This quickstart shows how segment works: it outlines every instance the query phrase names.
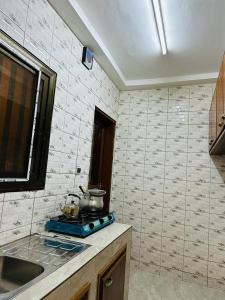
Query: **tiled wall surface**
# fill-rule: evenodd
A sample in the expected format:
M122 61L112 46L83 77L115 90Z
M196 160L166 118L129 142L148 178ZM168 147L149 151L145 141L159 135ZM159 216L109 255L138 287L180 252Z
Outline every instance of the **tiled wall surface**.
M213 85L199 85L126 92L121 92L120 99L116 148L114 163L114 174L112 200L112 206L116 210L118 218L122 221L133 225L133 237L132 256L135 264L150 271L163 274L167 273L185 280L195 280L209 286L225 286L225 157L217 157L211 158L208 153L208 113L212 97Z
M199 85L187 87L155 89L147 91L122 92L120 96L119 114L114 169L112 203L118 219L134 226L132 256L135 264L150 271L163 274L167 273L185 280L195 280L209 286L225 286L225 157L210 158L208 154L208 111L212 96L213 85ZM78 184L87 185L90 157L94 109L96 105L116 120L119 92L96 62L91 72L87 71L80 62L82 46L62 20L45 0L0 0L0 26L3 30L56 71L58 75L51 135L46 187L44 191L0 194L0 244L22 237L38 229L48 216L57 215L59 203L65 201L65 195L71 191L76 191ZM75 175L76 164L82 168L82 175Z
M119 95L119 91L109 79L99 65L95 62L92 71L88 71L81 63L82 46L78 40L52 8L46 0L0 0L0 28L57 72L57 84L51 136L46 185L45 190L34 192L10 193L0 194L0 244L22 237L39 228L46 218L59 213L59 203L65 201L65 196L68 192L75 191L79 185L87 186L91 149L92 130L95 105L116 120ZM82 175L75 175L76 164L82 168Z

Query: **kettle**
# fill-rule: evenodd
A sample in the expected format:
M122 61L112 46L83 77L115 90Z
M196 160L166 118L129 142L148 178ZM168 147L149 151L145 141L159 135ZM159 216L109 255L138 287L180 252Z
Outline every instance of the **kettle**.
M72 218L70 217L74 218L78 216L79 212L79 205L75 204L75 201L72 200L70 204L65 204L63 207L61 203L60 205L60 209L64 216L66 216L68 218ZM77 195L73 194L68 194L68 196L72 196L76 197L80 199L81 198Z
M95 212L102 211L104 205L103 198L103 197L106 193L106 191L95 188L94 189L90 189L85 192L81 186L79 186L80 190L82 191L83 195L81 198L79 206L82 211L91 212Z

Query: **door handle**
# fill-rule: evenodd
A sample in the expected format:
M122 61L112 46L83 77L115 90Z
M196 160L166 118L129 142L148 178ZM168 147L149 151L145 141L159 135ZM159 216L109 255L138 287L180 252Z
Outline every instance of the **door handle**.
M107 279L105 283L105 287L107 287L107 288L111 286L113 282L113 279L111 277Z

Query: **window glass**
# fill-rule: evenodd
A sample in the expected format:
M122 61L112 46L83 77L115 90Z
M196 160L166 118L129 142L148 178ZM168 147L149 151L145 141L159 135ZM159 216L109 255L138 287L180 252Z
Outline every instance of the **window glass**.
M0 52L0 178L26 178L28 174L28 169L32 134L37 88L38 76L37 72L23 64L18 62L4 53Z

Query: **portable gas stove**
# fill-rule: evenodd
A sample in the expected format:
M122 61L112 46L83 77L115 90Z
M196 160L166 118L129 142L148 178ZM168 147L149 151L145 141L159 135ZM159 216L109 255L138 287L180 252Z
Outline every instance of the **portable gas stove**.
M111 224L115 221L115 216L113 212L111 213L106 214L98 213L80 213L78 217L74 218L68 218L63 215L61 215L57 217L52 218L46 223L45 227L47 231L51 231L79 237L85 237Z

